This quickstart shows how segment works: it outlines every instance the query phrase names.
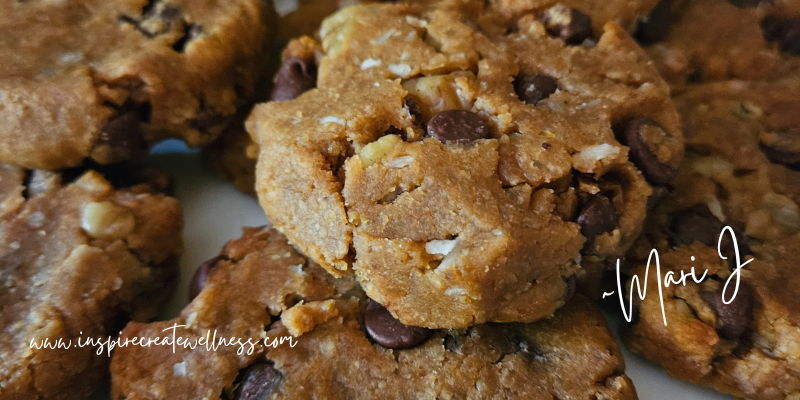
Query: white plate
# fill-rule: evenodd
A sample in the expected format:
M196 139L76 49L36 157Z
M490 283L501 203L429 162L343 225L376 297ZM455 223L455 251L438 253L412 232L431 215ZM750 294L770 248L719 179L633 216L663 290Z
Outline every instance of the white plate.
M154 151L148 162L167 171L174 177L176 197L181 201L185 220L184 236L185 252L181 261L181 276L175 294L162 313L161 319L175 318L188 302L188 283L196 267L206 260L215 256L227 241L240 236L242 227L263 225L269 222L255 200L239 192L229 183L223 180L205 163L197 152L187 152L181 143L172 141L161 144ZM622 347L627 367L627 373L635 383L640 400L679 399L717 400L733 398L704 388L671 378L658 368ZM625 321L607 312L609 322L616 333ZM109 400L108 386L101 388L91 400Z

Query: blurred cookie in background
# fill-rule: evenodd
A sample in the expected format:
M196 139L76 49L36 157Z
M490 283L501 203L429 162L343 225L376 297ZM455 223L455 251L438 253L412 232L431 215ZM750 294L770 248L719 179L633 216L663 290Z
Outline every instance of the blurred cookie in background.
M91 345L78 346L78 342L105 341L117 336L128 321L147 321L155 317L160 307L170 297L178 269L178 259L182 252L182 217L178 201L159 192L169 189L169 179L164 174L148 171L101 174L94 170L72 170L62 173L32 170L0 164L0 339L0 399L84 399L108 377L109 356Z
M800 68L800 1L794 0L761 1L755 0L661 0L651 14L640 21L635 36L646 48L666 80L677 90L688 84L734 79L749 80L776 80L788 78L798 79Z
M200 146L211 142L222 132L240 107L252 101L271 37L273 10L269 1L255 0L210 1L192 0L177 2L161 1L82 0L67 2L31 1L3 3L0 7L0 56L4 61L0 67L0 161L25 167L55 170L77 166L87 160L101 164L109 164L142 157L150 145L169 137L182 138L189 146Z
M711 387L737 397L755 399L789 399L800 393L800 353L798 349L800 309L795 292L800 282L800 116L800 86L784 83L748 83L735 81L692 86L674 99L681 114L688 152L669 193L649 217L645 229L623 264L643 281L647 258L653 248L659 251L662 277L670 270L677 278L694 268L698 281L707 269L708 275L698 284L689 277L687 285L673 285L663 288L665 324L660 302L655 262L651 266L646 298L641 302L635 294L633 320L623 338L631 349L656 363L672 376ZM740 264L752 259L740 272L741 282L736 286L737 249ZM724 226L730 226L736 237L735 247L730 232L719 238ZM728 279L732 283L723 294Z

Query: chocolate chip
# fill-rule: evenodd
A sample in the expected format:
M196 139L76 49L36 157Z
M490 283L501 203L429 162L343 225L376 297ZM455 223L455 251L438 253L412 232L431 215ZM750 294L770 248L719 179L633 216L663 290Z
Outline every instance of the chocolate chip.
M586 14L575 9L572 9L562 4L557 4L544 11L541 20L549 34L554 37L558 38L571 45L578 45L592 37L592 22L590 17Z
M586 238L588 242L592 241L596 236L602 233L609 232L616 228L619 222L617 213L609 198L603 195L598 194L590 199L583 208L578 216L576 222L581 226L581 232Z
M767 41L776 42L781 50L786 53L794 55L800 55L800 18L788 18L769 16L762 20L761 25L764 36Z
M674 177L682 155L682 147L679 141L670 133L655 121L645 117L634 117L615 129L616 138L623 144L628 146L630 150L629 156L631 160L643 173L647 180L656 185L665 185ZM659 158L666 157L665 161Z
M769 1L767 0L727 0L729 3L737 7L742 8L751 8L756 7L762 3Z
M564 294L563 299L565 303L569 302L574 296L576 291L577 281L575 274L570 276L571 277L564 278L565 282L565 290Z
M738 292L730 304L724 304L722 297L725 283L720 281L718 288L712 291L700 291L701 298L712 308L716 315L716 330L720 337L729 340L735 340L741 336L746 330L752 318L754 303L754 298L752 290L744 282L740 282ZM735 283L732 280L725 295L728 300L733 293Z
M415 347L428 339L431 335L433 331L424 327L408 326L403 324L393 317L391 313L382 305L374 301L370 300L366 308L364 317L364 321L368 335L376 342L382 346L394 349L403 349Z
M284 62L279 71L275 80L275 85L270 97L270 101L282 101L295 99L302 94L316 86L316 67L311 61L298 57L291 57Z
M764 154L771 162L783 165L791 169L800 171L800 152L795 152L785 148L779 148L762 143L760 143L759 147Z
M271 362L262 362L248 367L240 373L238 378L239 384L234 394L233 400L261 400L270 398L282 379L281 375L273 366Z
M674 243L677 245L688 245L694 242L698 242L710 247L716 247L718 239L724 225L711 212L708 207L702 204L698 204L681 211L674 216L670 224L670 229Z
M659 42L665 39L669 32L673 20L672 6L673 0L660 0L648 15L640 19L637 23L636 29L634 36L642 45L649 45Z
M541 74L533 75L521 75L516 77L513 84L515 92L520 100L529 105L535 105L540 101L548 97L558 89L558 84L557 80L549 76Z
M219 267L221 261L227 260L227 257L223 256L217 256L200 265L193 276L192 281L191 279L189 290L190 300L195 298L202 290L207 280Z
M125 111L110 119L102 129L98 141L97 146L102 152L102 156L92 157L103 163L107 164L130 159L135 159L145 155L147 148L147 144L142 134L142 115L137 111Z
M445 143L460 142L467 142L482 139L486 139L490 137L490 128L486 121L480 116L470 111L457 109L452 109L439 112L428 122L427 131L428 136L436 138Z

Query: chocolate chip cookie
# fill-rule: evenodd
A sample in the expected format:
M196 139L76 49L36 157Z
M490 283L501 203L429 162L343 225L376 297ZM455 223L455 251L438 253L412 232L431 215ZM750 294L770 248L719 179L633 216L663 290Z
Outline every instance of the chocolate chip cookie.
M436 328L464 327L483 322L529 322L550 315L562 305L579 269L605 269L607 257L623 254L639 232L652 186L668 183L684 151L678 120L665 84L645 54L616 22L607 23L597 42L576 44L567 26L557 32L549 29L556 21L536 12L516 19L518 27L508 32L508 19L480 1L440 1L428 5L378 4L349 7L328 18L321 27L321 44L306 38L289 45L305 50L293 53L317 56L287 58L276 81L275 91L299 97L257 105L246 125L260 148L256 187L261 202L271 220L297 247L337 277L354 273L368 295L407 324Z
M585 21L589 32L595 32L601 35L603 26L606 22L615 21L628 31L633 32L637 26L638 21L649 14L658 3L658 0L608 0L604 1L588 0L490 0L500 11L510 16L523 16L532 12L537 13L550 9L549 14L554 15L564 10L570 10L566 13L561 13L564 17L572 19Z
M641 21L635 36L647 47L648 51L666 80L677 88L693 83L733 79L756 80L775 80L791 75L797 78L800 67L800 1L792 0L773 1L745 0L662 0L649 16Z
M0 399L85 399L108 375L109 356L105 353L98 355L96 346L78 346L78 340L103 339L117 335L128 320L145 321L155 316L159 307L170 295L182 247L181 235L182 219L178 201L154 191L166 187L155 180L151 183L130 182L133 186L116 188L98 172L91 170L76 177L71 171L60 174L38 170L31 171L0 163L0 322ZM70 348L41 348L45 339L52 346L61 341Z
M0 161L30 168L58 169L76 166L87 159L103 164L134 158L144 153L150 144L169 137L180 137L193 147L209 143L224 129L239 107L251 99L265 54L271 10L270 2L260 0L206 1L191 0L175 2L166 0L128 1L85 0L64 2L36 0L4 2L0 7L0 57L4 60L0 69Z
M708 269L708 274L699 284L690 279L686 285L671 285L663 289L664 316L661 307L654 263L651 269L645 301L634 301L638 311L624 339L631 349L657 363L673 376L709 386L737 397L755 399L784 399L800 395L800 352L797 348L800 316L796 293L800 260L800 121L796 110L800 109L800 88L783 84L724 82L693 87L676 98L676 106L682 112L687 154L674 183L674 188L650 218L644 233L632 250L626 264L643 266L652 248L659 250L662 277L668 270L679 275L694 268L698 279ZM743 267L737 294L729 305L722 301L725 284L735 271L737 247L741 263L753 259ZM727 224L736 236L736 248L729 233L721 237L720 250L728 259L723 261L718 254L719 235ZM732 298L736 281L735 276L723 297L727 302ZM635 271L643 280L644 266Z
M237 346L210 351L201 346L194 349L132 346L119 348L112 359L113 399L296 399L315 398L338 399L456 399L513 398L536 399L569 398L636 399L634 388L624 373L624 365L619 350L598 310L584 298L576 297L550 320L529 324L489 324L457 330L434 330L403 325L379 304L369 300L352 277L336 280L314 263L303 258L276 230L249 228L242 237L228 243L220 255L199 268L195 280L198 293L177 319L149 324L130 323L123 333L123 338L151 338L164 335L163 330L180 324L177 335L190 339L204 337L210 330L220 337L252 338L262 344L251 354L237 354ZM276 338L293 338L270 347Z

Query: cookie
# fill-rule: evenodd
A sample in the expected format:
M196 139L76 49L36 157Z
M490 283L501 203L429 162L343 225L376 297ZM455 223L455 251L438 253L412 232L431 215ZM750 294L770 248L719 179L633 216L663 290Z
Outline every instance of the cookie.
M116 188L100 174L91 170L78 176L0 165L0 313L0 399L84 399L108 377L108 354L96 354L97 348L90 346L78 347L78 340L103 339L117 335L128 320L145 321L155 316L161 304L169 298L182 250L182 218L178 201L153 191L167 186L157 183L137 183L125 188ZM41 348L45 339L53 346L60 340L70 348Z
M220 256L199 267L195 282L201 291L176 319L148 324L131 323L123 332L122 338L152 338L165 335L162 331L178 324L177 336L193 340L214 331L218 337L252 338L263 345L277 338L293 338L275 346L255 348L253 354L237 354L236 346L210 351L203 347L183 348L130 346L118 348L112 359L112 399L195 399L204 398L245 399L255 398L288 399L324 398L329 399L455 399L512 398L539 399L566 398L636 399L634 388L624 372L623 360L600 312L586 300L578 296L549 320L530 324L501 324L481 325L459 330L432 330L402 325L384 308L368 299L353 278L333 279L324 269L300 255L277 230L251 227L240 238L227 243Z
M671 270L678 277L695 269L698 280L707 269L707 277L698 284L692 279L685 285L673 285L663 288L664 312L662 316L655 266L651 267L645 301L634 301L638 312L623 339L632 350L657 363L673 376L712 387L740 398L761 399L784 399L800 395L800 354L796 347L800 333L800 311L795 294L800 262L800 174L797 156L800 152L800 120L796 111L800 105L800 88L783 84L724 82L693 87L676 98L676 105L682 114L687 152L671 193L655 211L626 263L638 267L635 271L642 280L648 253L654 248L659 251L662 276ZM753 259L743 267L737 294L728 305L722 301L725 284L736 269L735 250L731 236L727 234L722 238L721 251L729 260L722 260L717 252L719 236L726 224L734 230L741 263ZM736 281L735 274L724 297L727 302L733 295Z
M249 132L260 148L256 186L261 203L271 220L298 248L337 277L354 273L369 297L388 307L403 323L434 328L464 327L483 322L529 322L551 315L561 304L579 269L604 269L609 256L622 255L639 232L652 186L669 182L683 150L677 115L668 96L668 88L642 50L617 24L610 22L596 44L571 45L569 35L549 33L538 14L519 19L519 29L508 33L503 15L477 1L441 1L427 5L366 5L349 7L328 18L322 25L319 45L307 38L291 43L292 53L316 56L286 58L274 90L300 95L294 99L257 105L246 124ZM316 71L315 88L309 88L308 71Z
M667 81L677 89L689 84L735 79L750 80L777 80L792 74L796 79L800 66L800 3L794 0L770 1L748 0L662 0L649 16L640 22L636 36L647 48L650 55Z
M658 0L616 0L606 1L582 0L490 0L497 9L511 17L517 17L532 13L540 13L555 6L563 6L590 17L592 30L598 34L602 33L603 26L606 22L614 21L631 33L636 29L638 21L647 16L654 8L658 4Z
M5 60L0 70L0 152L0 161L30 168L59 169L77 166L87 159L104 164L135 158L146 152L148 145L169 137L180 137L192 146L207 144L217 137L240 107L250 101L261 70L269 35L270 2L258 0L238 0L222 2L188 1L114 1L82 0L67 2L37 1L7 2L0 6L0 38L0 58Z

